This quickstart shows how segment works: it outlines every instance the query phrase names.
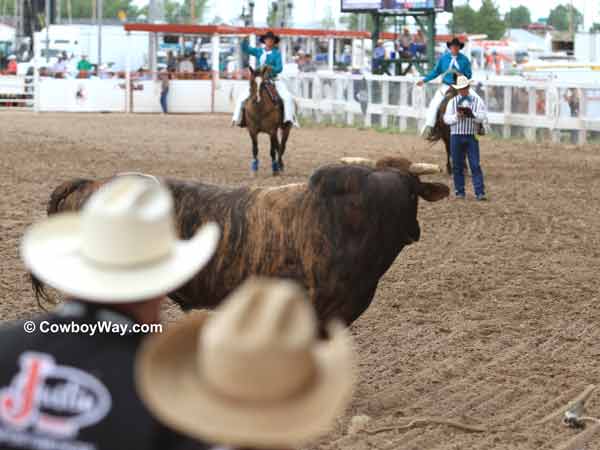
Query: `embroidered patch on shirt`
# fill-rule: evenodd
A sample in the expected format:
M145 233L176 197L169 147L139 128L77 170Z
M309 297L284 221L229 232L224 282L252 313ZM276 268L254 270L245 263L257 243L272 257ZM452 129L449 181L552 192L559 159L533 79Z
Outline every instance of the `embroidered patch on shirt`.
M58 365L52 356L44 353L27 352L22 354L19 360L20 370L13 378L9 386L0 388L0 423L15 431L30 431L59 438L74 438L82 428L91 426L101 421L110 411L112 402L110 393L103 383L91 374L73 367Z

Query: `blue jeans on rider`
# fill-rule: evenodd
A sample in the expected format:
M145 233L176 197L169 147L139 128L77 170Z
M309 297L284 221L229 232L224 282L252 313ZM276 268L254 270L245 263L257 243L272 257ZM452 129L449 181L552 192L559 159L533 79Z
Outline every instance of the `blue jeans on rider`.
M479 197L485 195L484 179L482 170L480 166L480 153L479 142L474 135L465 135L453 134L450 141L453 171L453 176L456 196L465 196L464 158L465 151L471 171L475 195Z
M161 92L160 101L161 107L164 114L168 113L167 104L167 99L169 90L167 89Z

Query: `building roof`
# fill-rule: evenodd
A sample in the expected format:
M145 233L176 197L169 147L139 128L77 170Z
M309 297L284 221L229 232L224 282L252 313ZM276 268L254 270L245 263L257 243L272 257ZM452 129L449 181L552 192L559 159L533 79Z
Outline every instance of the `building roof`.
M506 34L506 38L512 42L518 45L529 48L537 48L541 50L546 49L546 42L545 38L536 34L523 29L509 29Z

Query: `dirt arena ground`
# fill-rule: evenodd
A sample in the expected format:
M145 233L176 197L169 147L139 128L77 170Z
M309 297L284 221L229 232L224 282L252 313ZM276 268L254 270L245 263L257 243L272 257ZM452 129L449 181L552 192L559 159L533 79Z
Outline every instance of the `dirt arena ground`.
M404 250L380 283L373 305L351 328L357 342L360 370L358 387L352 406L331 434L313 446L320 449L400 449L423 450L495 449L555 449L578 433L561 425L560 418L535 424L582 392L589 384L600 383L600 322L598 278L600 269L600 147L579 148L486 139L482 140L482 161L491 202L445 200L431 205L421 200L422 241ZM48 195L57 184L73 177L98 177L125 171L141 171L160 175L234 185L248 184L275 185L306 180L315 168L347 156L403 155L415 160L444 163L442 148L431 147L416 137L342 128L308 128L293 132L287 155L287 173L279 178L270 177L267 141L262 141L260 176L250 177L250 144L245 131L229 128L226 116L80 115L0 113L1 178L0 213L1 320L27 318L39 312L25 279L18 255L18 242L26 226L43 216ZM369 416L368 430L408 423L407 417L439 416L488 427L488 431L473 434L448 426L420 422L410 429L375 432L349 432L351 418L362 415ZM600 392L587 403L589 415L600 416ZM577 448L600 449L600 433L592 443ZM171 321L181 314L171 305L166 312ZM431 178L449 182L449 178L440 175Z

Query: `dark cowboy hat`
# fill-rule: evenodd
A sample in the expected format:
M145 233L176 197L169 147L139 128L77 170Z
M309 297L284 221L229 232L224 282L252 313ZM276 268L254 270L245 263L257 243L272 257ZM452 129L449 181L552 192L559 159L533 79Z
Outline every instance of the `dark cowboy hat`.
M271 38L273 39L275 44L278 44L280 41L280 37L276 35L271 31L269 31L264 35L259 38L260 43L264 43L267 38Z
M454 37L452 40L447 42L447 47L449 48L454 45L456 45L460 47L460 49L464 48L464 43L460 41L457 37Z

